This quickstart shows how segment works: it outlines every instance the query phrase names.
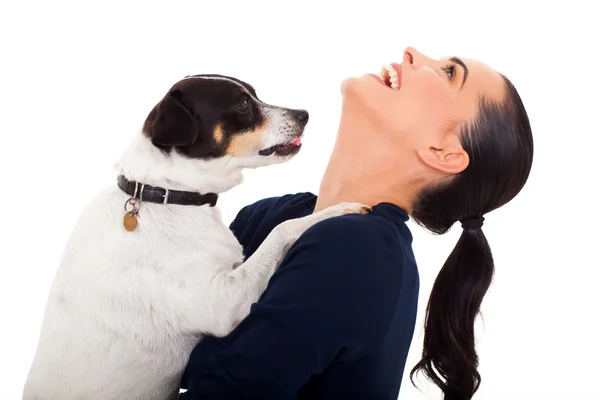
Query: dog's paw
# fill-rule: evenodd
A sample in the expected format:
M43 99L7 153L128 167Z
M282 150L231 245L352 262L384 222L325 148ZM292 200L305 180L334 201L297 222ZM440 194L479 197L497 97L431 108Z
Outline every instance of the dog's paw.
M338 205L343 208L344 215L345 214L360 214L364 215L369 214L373 211L371 207L363 204L357 203L342 203Z
M349 214L368 214L373 211L371 207L360 203L343 202L336 205L331 206L316 214L324 219L327 218Z

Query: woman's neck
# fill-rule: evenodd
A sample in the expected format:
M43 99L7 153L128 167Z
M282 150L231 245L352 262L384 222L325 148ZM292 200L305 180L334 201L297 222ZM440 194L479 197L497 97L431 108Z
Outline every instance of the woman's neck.
M371 206L386 202L397 205L409 214L412 210L412 205L420 187L420 172L417 163L409 158L417 156L397 151L390 147L384 148L382 144L373 143L362 145L351 142L347 145L338 139L324 175L321 182L315 212L343 202L357 202ZM348 136L352 138L357 136Z

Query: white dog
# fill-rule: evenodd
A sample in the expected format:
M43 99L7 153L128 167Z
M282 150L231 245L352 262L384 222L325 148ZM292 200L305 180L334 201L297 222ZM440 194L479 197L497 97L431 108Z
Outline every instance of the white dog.
M203 334L226 335L248 314L251 304L257 301L289 246L311 225L326 218L350 212L368 213L368 207L353 203L335 206L304 218L287 221L276 227L254 254L244 262L241 246L223 222L215 205L217 195L240 183L242 170L286 161L299 151L301 135L308 120L308 112L275 107L261 102L250 85L236 79L217 75L189 76L174 85L148 116L142 132L125 152L118 165L120 173L118 184L102 192L86 208L73 230L49 294L37 350L24 390L23 399L56 400L173 399L178 396L181 377L191 351Z

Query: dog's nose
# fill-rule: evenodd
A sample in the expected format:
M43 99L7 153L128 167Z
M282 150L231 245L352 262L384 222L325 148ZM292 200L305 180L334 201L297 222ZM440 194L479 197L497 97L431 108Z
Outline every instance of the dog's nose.
M295 110L291 112L294 118L298 121L302 123L306 123L308 121L309 117L309 115L307 111L303 110Z

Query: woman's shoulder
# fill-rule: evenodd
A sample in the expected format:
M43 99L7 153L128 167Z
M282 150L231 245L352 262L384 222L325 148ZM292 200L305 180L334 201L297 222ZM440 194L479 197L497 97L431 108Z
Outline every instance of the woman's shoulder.
M412 246L412 237L403 217L382 213L376 207L373 213L364 215L360 214L349 214L326 219L316 224L308 230L306 234L319 235L321 240L334 245L338 244L347 246L348 251L367 253L374 253L387 249L395 253L403 248Z
M302 192L294 194L288 194L281 196L270 197L259 200L244 207L240 210L236 218L245 220L254 216L263 217L269 213L286 214L290 214L295 216L303 214L308 215L312 210L316 202L316 195L308 192Z
M334 268L340 268L347 272L351 268L357 273L372 272L372 268L376 265L379 270L387 274L402 274L401 270L412 265L412 252L410 243L395 228L394 223L375 215L350 214L327 219L316 224L307 230L297 241L298 245L303 247L307 245L320 249L321 257L326 257L330 264L335 264ZM369 275L374 279L381 278L386 279L384 275Z

